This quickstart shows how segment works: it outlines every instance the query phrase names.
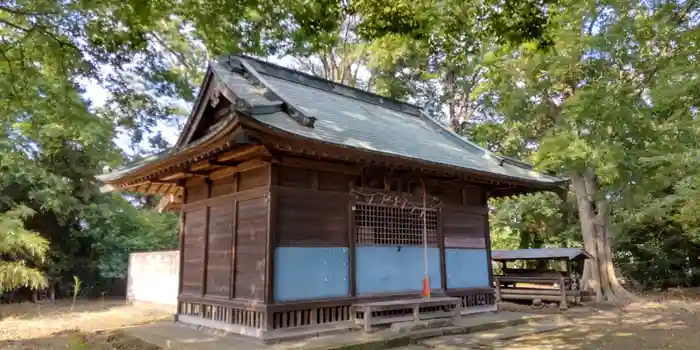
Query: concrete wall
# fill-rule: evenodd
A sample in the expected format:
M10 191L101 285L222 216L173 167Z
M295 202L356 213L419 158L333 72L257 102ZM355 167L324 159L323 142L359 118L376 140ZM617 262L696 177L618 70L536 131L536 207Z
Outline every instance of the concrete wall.
M179 269L179 251L174 251L147 252L141 253L132 253L129 258L127 292L127 300L131 302L146 302L170 305L177 305Z

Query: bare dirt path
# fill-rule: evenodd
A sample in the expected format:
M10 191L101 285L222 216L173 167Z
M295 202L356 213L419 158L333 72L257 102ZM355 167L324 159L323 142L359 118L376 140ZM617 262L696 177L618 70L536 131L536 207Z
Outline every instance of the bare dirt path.
M696 295L690 296L655 297L625 306L605 305L590 305L586 307L572 308L561 314L572 321L572 325L549 332L530 335L515 339L476 346L463 345L448 337L443 337L444 343L431 341L430 346L415 345L410 349L433 349L438 350L461 349L495 349L516 350L533 349L556 350L603 350L700 349L700 299ZM43 304L0 305L0 349L57 349L110 350L114 349L135 350L154 350L158 348L125 335L119 328L171 318L172 310L152 305L128 305L121 301L80 301L71 312L69 302L59 302L55 305ZM534 309L520 306L514 311L542 313L561 313L557 308Z
M72 311L70 301L58 301L54 304L46 303L31 304L33 303L0 305L0 349L150 349L154 348L133 339L126 339L118 332L113 331L94 333L96 331L118 329L122 327L162 320L172 316L172 311L165 307L147 304L129 305L122 300L98 300L94 301L78 301Z

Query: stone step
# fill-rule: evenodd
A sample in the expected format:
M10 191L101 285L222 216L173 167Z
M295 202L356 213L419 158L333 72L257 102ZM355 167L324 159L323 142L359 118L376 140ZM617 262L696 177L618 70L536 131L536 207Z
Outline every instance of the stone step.
M544 322L536 322L473 333L442 336L428 339L420 341L416 344L395 348L397 350L415 350L438 349L461 349L465 350L470 349L483 349L483 345L497 345L505 341L529 335L557 330L570 325L569 322L557 318L555 319L542 320Z

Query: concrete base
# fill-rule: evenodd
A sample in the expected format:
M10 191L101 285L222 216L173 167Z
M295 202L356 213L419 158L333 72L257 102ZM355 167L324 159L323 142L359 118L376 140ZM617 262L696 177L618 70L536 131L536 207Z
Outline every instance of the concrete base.
M309 349L319 350L360 349L374 349L404 346L416 343L427 338L478 332L511 327L533 322L539 322L557 315L534 315L510 312L500 312L475 315L463 318L454 325L436 328L429 328L399 332L387 328L370 334L358 331L337 333L304 338L296 341L286 341L274 344L267 344L249 337L231 334L217 334L212 332L185 326L179 323L161 322L124 329L127 334L166 349L213 350L225 349L236 350Z

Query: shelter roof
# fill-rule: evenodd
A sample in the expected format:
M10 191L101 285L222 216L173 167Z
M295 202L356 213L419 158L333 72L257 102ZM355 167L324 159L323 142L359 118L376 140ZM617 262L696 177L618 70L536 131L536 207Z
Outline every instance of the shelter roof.
M572 260L582 256L586 258L591 258L593 257L582 248L535 248L531 249L507 250L493 250L490 258L494 261L528 260L545 259L565 259Z

